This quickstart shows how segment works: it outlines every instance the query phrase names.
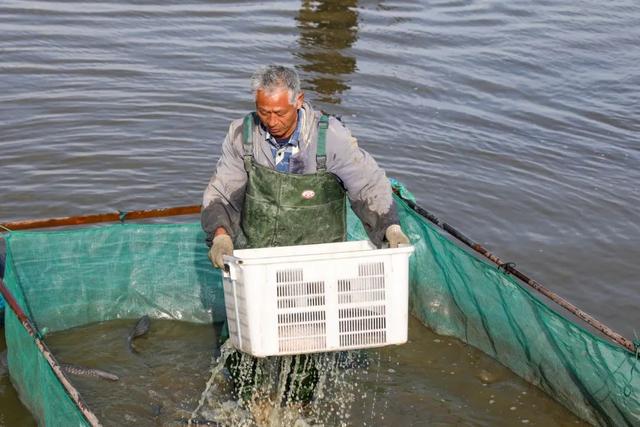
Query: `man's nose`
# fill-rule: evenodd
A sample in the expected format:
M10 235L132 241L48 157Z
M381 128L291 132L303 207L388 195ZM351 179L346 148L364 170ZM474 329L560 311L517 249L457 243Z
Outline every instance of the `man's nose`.
M269 114L267 117L267 125L270 127L274 126L276 123L276 118L275 114Z

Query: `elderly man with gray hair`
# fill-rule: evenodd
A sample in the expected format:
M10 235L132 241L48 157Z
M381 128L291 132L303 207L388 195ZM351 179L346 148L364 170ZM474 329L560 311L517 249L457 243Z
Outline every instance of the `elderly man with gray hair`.
M353 210L362 221L371 240L379 247L386 242L392 247L409 242L399 225L390 185L384 173L369 154L358 147L350 132L339 120L316 111L305 101L297 72L292 68L271 65L258 70L252 78L256 110L231 124L222 146L222 153L215 172L205 191L201 221L211 247L209 257L215 267L223 268L223 256L232 254L234 247L251 248L336 242L346 240L346 195ZM287 376L288 395L297 401L306 402L310 400L319 377L314 367L302 374L290 367ZM236 351L226 360L236 397L242 400L249 399L253 392L255 375L243 375L242 355ZM304 354L296 366L307 366ZM254 358L250 370L255 373L257 362Z
M322 114L305 101L297 72L293 68L271 65L258 70L252 78L256 110L245 117L232 122L222 146L222 153L213 176L204 193L201 222L211 248L209 256L215 267L223 267L222 255L231 255L234 247L250 248L335 242L346 239L346 195L353 210L363 223L371 241L379 247L387 243L392 247L409 242L399 225L390 185L383 171L369 154L357 146L350 132L338 119Z

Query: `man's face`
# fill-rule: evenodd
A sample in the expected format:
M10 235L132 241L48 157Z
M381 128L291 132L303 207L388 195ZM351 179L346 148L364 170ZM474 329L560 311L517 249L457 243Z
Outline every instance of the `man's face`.
M297 123L297 111L302 105L304 97L302 91L297 97L293 104L289 104L289 90L283 89L267 92L263 90L258 90L256 94L256 111L260 120L268 130L271 135L278 139L283 139L289 137L295 130Z

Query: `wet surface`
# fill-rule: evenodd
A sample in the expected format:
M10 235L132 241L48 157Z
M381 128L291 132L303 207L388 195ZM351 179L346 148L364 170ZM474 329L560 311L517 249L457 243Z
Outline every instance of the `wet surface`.
M252 397L235 397L225 353L212 365L213 336L211 326L164 320L152 320L150 333L137 340L138 355L131 354L126 347L126 336L134 320L120 320L100 323L53 334L47 337L48 344L58 359L67 363L103 369L118 375L121 380L113 382L73 375L69 376L89 406L105 425L180 425L184 419L208 420L229 426L332 425L436 425L485 425L508 426L516 424L545 425L583 425L579 420L536 388L529 385L486 356L456 340L436 336L412 317L408 344L358 352L321 354L309 357L296 372L308 372L313 365L320 373L311 399L299 401L291 385L286 383L287 372L294 371L298 358L264 358L258 368L251 362L246 365L253 375L262 375L260 380L252 379Z
M517 377L506 368L480 352L457 340L438 336L423 326L416 319L410 318L409 344L381 349L372 358L373 366L359 387L376 396L373 404L365 398L356 400L353 411L364 413L377 413L380 422L368 422L367 425L489 425L494 426L533 425L587 425L551 399L546 394Z
M208 376L208 371L211 364L214 339L211 326L164 320L152 320L150 331L135 340L136 352L131 352L128 347L127 337L136 319L110 321L51 334L46 341L57 360L79 366L101 369L119 376L119 381L107 381L96 378L69 374L68 377L79 390L85 401L105 426L140 425L157 425L161 421L167 425L181 425L176 420L189 415L197 403Z

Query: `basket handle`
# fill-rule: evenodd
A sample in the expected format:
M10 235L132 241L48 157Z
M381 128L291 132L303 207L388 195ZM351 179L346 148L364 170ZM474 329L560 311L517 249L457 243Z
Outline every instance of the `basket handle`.
M241 261L234 256L224 255L223 258L223 264L222 273L225 278L229 278L232 280L236 280L236 269L237 271L236 264Z

